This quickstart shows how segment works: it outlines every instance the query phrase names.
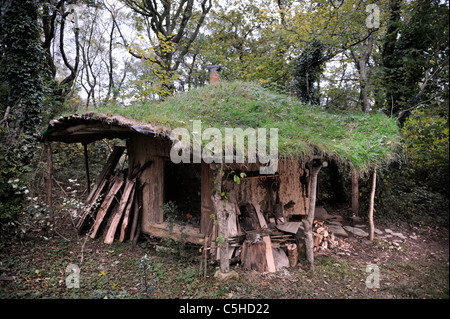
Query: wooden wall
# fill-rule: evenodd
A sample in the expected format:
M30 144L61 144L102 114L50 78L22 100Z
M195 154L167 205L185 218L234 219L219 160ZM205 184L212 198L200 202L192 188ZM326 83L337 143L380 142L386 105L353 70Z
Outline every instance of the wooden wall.
M309 197L306 197L306 189L300 180L300 176L305 172L297 161L280 160L278 164L279 196L279 200L285 207L285 213L286 217L293 215L307 215L309 204ZM276 190L277 186L274 177L265 177L263 175L256 177L250 177L242 179L240 185L236 184L232 179L227 181L226 188L229 193L237 199L238 205L243 205L246 203L258 204L261 208L263 212L268 213L273 210L273 206L276 200Z
M172 145L171 141L165 141L156 137L139 134L135 134L128 140L127 144L130 170L137 165L142 166L151 159L152 164L141 174L138 180L143 205L142 210L142 231L150 234L151 225L164 222L161 207L164 201L164 162L170 160L169 156ZM295 161L280 160L278 165L279 185L279 200L284 205L291 203L285 207L285 213L287 217L293 215L306 215L309 202L309 198L304 196L304 186L300 181L300 177L303 172L301 165ZM254 178L243 178L240 185L236 184L232 179L227 182L226 189L235 197L238 204L242 205L248 202L258 204L264 212L268 213L272 211L276 196L276 188L273 184L274 178ZM210 215L214 213L214 207L211 200L213 186L213 174L208 164L202 162L201 211L201 218L200 229L202 234L209 234L211 230Z
M156 137L140 134L136 134L129 139L127 144L130 170L137 165L144 165L147 161L151 160L152 164L141 174L138 180L143 205L142 210L142 230L144 231L149 228L148 225L150 224L163 222L163 214L161 208L164 198L164 161L169 159L170 149L172 145L171 141L164 141Z

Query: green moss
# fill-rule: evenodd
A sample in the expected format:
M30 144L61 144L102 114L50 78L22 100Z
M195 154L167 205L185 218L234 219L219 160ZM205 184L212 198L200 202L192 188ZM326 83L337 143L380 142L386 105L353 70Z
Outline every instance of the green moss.
M226 127L257 128L278 128L279 140L279 153L280 157L298 158L320 155L337 160L363 172L372 167L382 165L394 159L400 142L400 136L396 120L380 114L331 113L323 111L320 106L306 105L295 98L267 90L256 84L245 82L222 82L178 94L163 101L150 103L135 103L129 106L102 107L92 110L97 113L118 114L128 118L153 124L157 129L168 130L180 127L192 129L192 120L202 120L202 128L213 127L221 129Z

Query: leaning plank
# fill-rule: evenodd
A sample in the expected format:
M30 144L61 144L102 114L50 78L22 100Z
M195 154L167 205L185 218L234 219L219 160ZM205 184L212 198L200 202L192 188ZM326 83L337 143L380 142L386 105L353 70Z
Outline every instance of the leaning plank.
M140 189L139 184L136 188L135 195L135 202L133 214L133 218L130 235L130 239L133 243L136 242L138 238L134 239L139 235L138 227L140 216L140 212L142 205L142 197L140 191L141 187Z
M102 171L98 177L94 186L87 198L86 203L90 203L92 198L94 195L98 187L102 182L103 180L107 179L111 176L115 169L125 149L125 147L119 146L115 146L112 152L102 170Z
M271 241L270 236L263 236L262 238L265 244L266 252L267 267L269 272L275 272L276 270L273 254L272 249L272 245ZM261 212L260 207L259 205L254 205L261 228L267 228L267 224L263 215Z
M122 243L125 238L125 236L128 226L128 225L130 218L130 212L133 205L137 205L135 202L134 197L135 199L134 193L135 195L135 187L134 187L130 195L129 200L127 206L125 210L124 216L121 227L121 231L119 239L120 243L121 241Z
M123 194L122 195L118 208L117 212L112 216L112 220L109 228L107 233L105 237L104 243L109 244L113 242L117 227L118 227L120 221L130 197L130 195L134 189L135 181L134 181L127 179Z
M116 195L121 188L124 181L120 178L116 178L114 183L101 206L97 214L97 215L93 228L93 230L90 236L93 240L94 239L104 218L109 210L114 200Z
M90 203L87 206L87 207L81 216L76 226L79 234L83 231L86 224L88 220L88 217L91 216L97 206L100 197L106 190L108 183L108 182L105 178L96 189Z
M262 237L266 247L266 253L267 267L269 272L275 272L276 270L273 254L272 249L272 245L271 241L270 236L264 236Z

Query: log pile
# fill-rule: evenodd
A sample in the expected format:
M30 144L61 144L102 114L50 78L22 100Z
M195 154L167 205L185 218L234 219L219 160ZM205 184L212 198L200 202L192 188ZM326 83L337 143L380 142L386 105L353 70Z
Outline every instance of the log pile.
M141 172L151 164L150 162L140 167L135 167L131 174L127 175L127 171L114 170L124 150L122 147L116 147L110 156L86 201L86 207L76 224L77 229L80 234L88 230L92 239L96 238L100 233L104 232L104 243L111 244L116 237L120 242L128 239L136 243L140 232L139 217L142 204L139 194L137 178Z
M314 246L313 251L315 252L318 250L324 250L330 248L336 247L338 245L338 241L336 240L334 235L333 233L329 231L328 227L325 225L323 221L315 220L314 219L313 226L313 238Z
M243 206L244 211L238 211L239 220L235 220L238 224L238 234L228 237L228 245L234 249L242 267L249 270L275 272L281 265L296 266L298 261L298 255L295 234L298 229L300 223L291 223L285 222L285 219L274 220L271 218L266 219L259 205L253 205L249 203ZM278 224L281 229L288 231L282 231L276 228Z

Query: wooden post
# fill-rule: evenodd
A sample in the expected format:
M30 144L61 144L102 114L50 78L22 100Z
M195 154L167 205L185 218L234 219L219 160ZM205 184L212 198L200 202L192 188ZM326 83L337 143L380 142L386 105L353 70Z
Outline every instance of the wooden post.
M355 216L358 214L359 210L359 190L358 179L358 175L357 171L352 171L352 198L351 196L352 202L352 206L351 208L352 212Z
M228 249L227 218L226 214L225 205L221 197L222 175L222 165L218 164L216 169L215 180L215 190L213 190L211 197L217 217L218 225L219 250L220 254L220 272L224 273L228 273L230 271L230 267L228 255Z
M91 190L89 169L88 160L88 156L87 143L83 143L84 151L85 168L86 172L87 186L87 194L90 194Z
M315 206L317 194L317 179L320 169L327 166L327 162L322 162L315 159L311 165L311 175L310 198L308 216L303 221L305 236L306 256L312 270L314 270L314 242L313 238L312 225L314 220L315 210Z
M373 173L372 187L370 196L369 207L369 240L373 242L374 236L374 225L373 216L374 206L374 202L376 187L376 181L377 177L376 168L375 166Z
M51 145L49 141L45 141L44 144L47 160L47 164L48 166L47 171L44 176L45 180L46 188L46 203L49 208L52 208L52 189L53 169L52 150Z

